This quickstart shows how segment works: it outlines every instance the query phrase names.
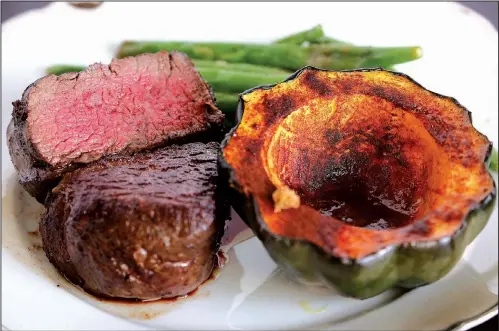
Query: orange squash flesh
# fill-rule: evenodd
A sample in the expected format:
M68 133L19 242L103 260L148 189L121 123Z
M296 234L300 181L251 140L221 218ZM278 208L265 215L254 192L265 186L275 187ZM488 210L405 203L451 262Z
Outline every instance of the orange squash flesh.
M488 139L472 127L470 114L453 99L437 95L424 89L406 77L382 70L368 71L336 72L307 69L294 79L266 89L257 89L242 95L244 111L241 121L223 150L225 160L232 169L237 182L247 196L252 196L257 203L259 214L271 232L287 238L308 240L332 254L356 259L372 254L389 245L438 239L452 234L458 229L469 212L488 196L494 184L483 162L491 145ZM288 208L275 212L273 194L277 188L289 187L300 196L300 205L296 208Z

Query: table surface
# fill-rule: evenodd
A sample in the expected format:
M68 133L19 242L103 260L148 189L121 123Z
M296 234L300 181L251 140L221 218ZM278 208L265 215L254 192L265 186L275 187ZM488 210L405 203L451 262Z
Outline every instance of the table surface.
M4 0L1 5L1 20L2 24L6 20L23 12L47 6L51 2L39 1L5 2ZM487 19L494 25L497 30L498 26L498 9L499 7L497 2L460 2L464 5L474 10L479 13ZM490 320L470 330L473 331L497 331L499 328L499 318L496 316Z

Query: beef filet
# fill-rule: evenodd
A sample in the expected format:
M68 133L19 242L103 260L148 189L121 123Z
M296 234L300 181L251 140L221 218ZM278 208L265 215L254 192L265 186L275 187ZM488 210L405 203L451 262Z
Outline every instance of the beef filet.
M26 89L21 100L14 102L13 118L8 129L9 150L14 164L20 175L20 183L42 203L48 190L53 187L64 173L111 154L129 155L135 152L161 146L176 139L201 135L220 134L224 116L216 107L209 87L194 68L192 63L184 54L159 52L154 54L147 54L112 61L110 65L96 64L79 73L68 73L58 76L52 75L41 78Z
M95 295L107 297L150 299L183 295L193 290L209 277L216 262L219 245L228 214L228 206L222 193L223 185L218 185L217 155L218 143L191 143L180 146L175 145L147 153L142 153L127 157L112 156L65 175L60 183L47 197L47 210L40 224L40 231L46 256L66 278Z

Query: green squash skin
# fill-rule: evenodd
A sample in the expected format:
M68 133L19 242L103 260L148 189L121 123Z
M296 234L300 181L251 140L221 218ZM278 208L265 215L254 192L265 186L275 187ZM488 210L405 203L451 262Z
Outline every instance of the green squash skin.
M257 204L253 198L245 195L236 180L232 170L223 156L223 151L233 133L237 128L237 124L227 135L222 143L219 155L220 165L229 184L229 199L234 209L260 240L274 261L297 281L306 284L322 285L339 291L342 295L359 299L371 298L395 287L411 289L437 281L449 273L461 258L466 247L473 241L486 225L494 209L496 201L496 188L495 183L489 195L474 209L470 211L460 227L453 235L432 241L406 243L388 246L374 254L356 260L334 256L311 242L283 237L270 232L259 212ZM238 122L241 121L244 105L240 97L238 109ZM242 93L246 95L259 88L267 89L273 86L265 85ZM309 66L294 73L288 80L293 79ZM360 69L352 71L381 70L379 69ZM485 164L489 161L490 151L484 161Z

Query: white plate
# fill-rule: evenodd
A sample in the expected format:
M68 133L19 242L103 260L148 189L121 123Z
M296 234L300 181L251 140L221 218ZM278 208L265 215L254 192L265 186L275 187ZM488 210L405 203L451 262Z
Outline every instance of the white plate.
M125 39L161 39L267 41L321 23L329 35L359 44L386 45L421 45L425 51L424 59L397 67L429 89L455 97L472 111L475 125L497 145L498 139L498 34L484 18L458 5L450 3L315 3L311 4L289 3L105 3L95 10L80 10L63 3L54 3L44 9L24 14L5 23L2 30L2 314L4 326L11 329L96 329L136 330L141 329L249 329L349 329L412 330L443 329L461 320L478 314L497 303L498 283L498 239L497 208L485 229L467 251L458 266L441 281L402 295L397 291L390 291L372 299L360 301L344 298L333 292L306 289L286 279L255 238L243 242L229 252L229 261L217 279L202 286L194 296L172 303L163 302L137 305L114 304L97 301L71 286L57 274L40 249L38 237L28 232L36 230L41 207L19 187L5 143L5 130L11 115L11 102L20 97L25 87L43 74L43 67L55 63L88 63L110 60L114 45Z

